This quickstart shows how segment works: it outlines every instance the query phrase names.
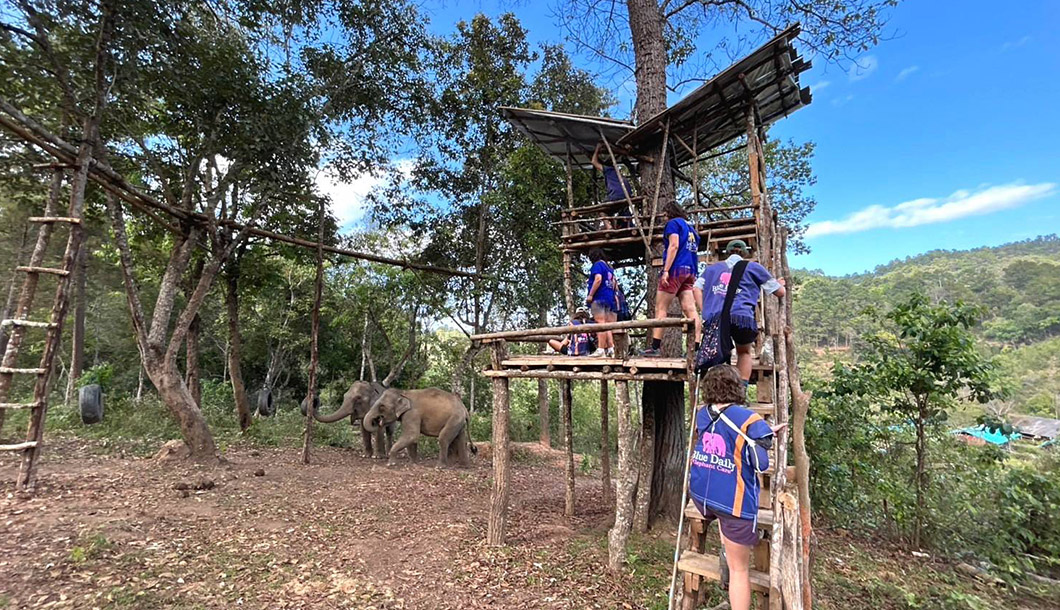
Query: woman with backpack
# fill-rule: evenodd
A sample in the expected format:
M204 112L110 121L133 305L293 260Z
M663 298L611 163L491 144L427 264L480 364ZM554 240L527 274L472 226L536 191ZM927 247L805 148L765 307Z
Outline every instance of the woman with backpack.
M589 257L592 264L589 274L585 303L590 307L593 320L598 323L617 322L617 313L619 309L617 285L614 270L605 259L605 255L602 249L594 248L589 251ZM611 330L597 333L598 349L589 355L595 357L614 357L614 344Z
M562 355L579 356L587 356L596 349L596 341L590 333L575 332L562 339L548 339L548 345L553 351ZM571 319L571 325L579 325L587 323L590 319L590 311L584 307L578 307Z
M729 574L729 597L731 610L749 610L751 597L750 568L751 551L759 540L757 525L760 495L759 473L769 469L769 453L775 434L787 425L771 426L760 416L747 408L746 388L736 368L726 363L709 369L700 379L699 391L706 403L696 408L689 480L689 493L696 508L705 518L718 520Z

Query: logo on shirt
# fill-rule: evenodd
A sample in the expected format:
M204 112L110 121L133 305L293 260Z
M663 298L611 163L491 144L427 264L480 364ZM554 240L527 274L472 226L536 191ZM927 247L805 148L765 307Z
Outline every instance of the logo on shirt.
M701 439L701 444L702 450L705 454L723 456L727 453L724 438L720 435L710 431L705 431Z
M731 277L731 272L723 272L719 278L719 282L712 287L712 293L715 295L724 295L727 293L728 287Z

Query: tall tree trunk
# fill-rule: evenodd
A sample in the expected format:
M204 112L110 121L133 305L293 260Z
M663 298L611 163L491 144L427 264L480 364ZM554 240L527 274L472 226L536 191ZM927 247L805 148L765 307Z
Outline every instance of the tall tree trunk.
M179 425L183 439L190 451L190 457L197 460L214 459L218 457L215 442L203 415L187 386L175 362L166 362L159 358L150 356L145 363L145 368L162 401Z
M684 414L684 384L654 381L644 383L643 410L654 417L654 460L652 476L649 522L658 514L676 519L681 509L680 502L683 479ZM667 59L664 35L664 16L656 0L626 0L635 58L635 77L637 85L636 113L638 122L644 122L666 109L666 75ZM644 205L650 208L654 201L655 208L644 211L656 213L675 198L669 159L660 142L657 149L646 151L655 163L641 163L639 170L641 183L646 195ZM664 354L673 355L680 353L681 331L674 329L666 332L662 346ZM648 295L655 295L658 279L647 257ZM675 299L670 314L680 310ZM656 180L662 164L662 180ZM655 192L656 182L660 188Z
M916 506L915 525L913 543L914 547L920 549L922 540L922 530L925 512L925 496L927 484L926 459L927 459L926 434L925 430L927 414L927 406L925 400L918 400L918 417L916 423L916 479L915 483L916 491Z
M234 256L230 262L225 276L226 284L226 291L225 296L229 337L228 366L235 405L235 410L241 431L246 431L250 426L252 421L250 408L241 369L241 339L238 286L240 273L238 256Z
M200 345L201 317L197 312L189 327L185 342L186 356L185 365L186 383L196 405L201 408L201 382L200 359ZM204 266L203 258L199 258L195 263L186 288L186 294L189 299L202 274Z
M78 381L82 373L84 364L85 332L85 321L87 305L86 292L88 251L87 242L82 242L75 267L76 277L72 279L75 283L75 307L74 322L72 330L71 363L68 378L65 401L68 405L71 401Z

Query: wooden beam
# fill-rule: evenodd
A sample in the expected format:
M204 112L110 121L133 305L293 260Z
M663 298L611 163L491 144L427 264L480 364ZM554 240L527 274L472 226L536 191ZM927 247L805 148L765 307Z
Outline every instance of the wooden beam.
M611 330L645 328L664 328L694 325L695 320L684 318L665 318L667 319L637 320L619 322L597 323L496 332L474 335L470 336L471 341L484 343L499 339L517 339L525 337L548 335L564 335L576 332L583 333L594 333Z
M571 379L562 379L560 383L560 403L564 433L565 465L565 502L564 515L569 518L574 516L575 508L575 471L573 443L572 403L573 399Z

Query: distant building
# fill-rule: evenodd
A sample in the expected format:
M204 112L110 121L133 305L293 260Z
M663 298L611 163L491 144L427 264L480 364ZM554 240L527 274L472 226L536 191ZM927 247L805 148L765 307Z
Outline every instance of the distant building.
M1011 422L1013 427L1023 438L1035 440L1053 440L1060 437L1060 419L1055 419L1033 416L1017 415L1011 417Z
M991 430L981 425L952 431L951 434L953 434L960 440L971 446L985 446L987 443L1000 446L1006 446L1013 440L1020 438L1020 434L1014 433L1007 436L999 430Z

